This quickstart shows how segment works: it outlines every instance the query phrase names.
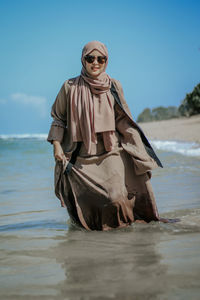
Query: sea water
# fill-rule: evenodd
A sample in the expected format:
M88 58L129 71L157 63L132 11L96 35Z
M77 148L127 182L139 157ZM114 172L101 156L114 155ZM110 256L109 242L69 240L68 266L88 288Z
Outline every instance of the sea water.
M45 141L46 135L8 135L0 137L0 299L25 300L53 299L64 300L115 299L119 300L140 299L164 300L185 299L200 299L200 165L200 146L196 144L167 141L151 141L165 168L153 171L152 183L160 216L170 218L180 218L180 223L166 224L155 222L148 224L134 224L128 228L106 232L89 232L83 229L71 227L65 207L61 209L59 201L54 195L53 178L54 162L51 145Z

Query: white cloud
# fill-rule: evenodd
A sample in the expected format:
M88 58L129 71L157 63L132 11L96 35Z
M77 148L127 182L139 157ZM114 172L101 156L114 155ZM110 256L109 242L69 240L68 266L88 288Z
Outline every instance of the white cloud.
M16 102L23 104L23 105L32 106L32 107L37 109L39 113L42 117L45 117L47 113L47 100L45 97L37 96L33 96L22 93L13 93L15 94L11 94L11 99Z

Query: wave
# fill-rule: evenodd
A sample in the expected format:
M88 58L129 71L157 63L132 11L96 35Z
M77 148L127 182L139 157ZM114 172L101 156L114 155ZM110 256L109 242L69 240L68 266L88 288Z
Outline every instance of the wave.
M192 142L184 142L170 141L152 140L151 143L156 149L169 152L173 152L184 155L189 156L197 157L200 156L200 144L199 144ZM0 139L5 140L25 139L29 139L46 140L48 135L44 133L36 134L30 134L26 133L28 134L4 134L0 135Z
M169 152L175 152L183 155L196 157L200 156L200 145L196 143L192 142L182 142L172 141L168 141L152 140L151 143L156 149Z
M6 134L8 135L4 134L0 135L0 139L6 140L21 139L34 139L45 140L47 138L47 134L42 133L40 134Z

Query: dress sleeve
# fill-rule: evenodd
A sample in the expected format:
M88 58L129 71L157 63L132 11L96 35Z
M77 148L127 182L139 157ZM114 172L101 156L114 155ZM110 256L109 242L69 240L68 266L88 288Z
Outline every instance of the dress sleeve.
M123 89L121 84L120 81L115 79L115 83L117 88L117 91L120 93L121 97L122 101L123 99L123 103L122 103L125 110L132 119L132 115L127 103L125 99Z
M115 116L116 128L120 136L120 141L123 148L126 152L130 154L134 162L136 174L140 175L150 171L153 169L158 167L157 163L150 157L146 150L139 133L137 127L133 125L135 123L131 122L131 118L132 119L130 111L126 102L124 98L122 89L118 82L118 88L121 93L122 98L123 102L123 107L126 113L123 111L119 105L115 105Z
M52 107L51 114L52 119L53 117L53 121L50 128L47 140L48 142L53 143L54 140L58 141L61 143L63 138L64 132L67 125L67 99L69 91L69 86L65 82L61 88Z

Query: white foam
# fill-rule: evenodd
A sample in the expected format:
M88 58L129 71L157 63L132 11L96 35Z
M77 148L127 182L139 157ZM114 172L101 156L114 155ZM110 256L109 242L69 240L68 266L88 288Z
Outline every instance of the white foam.
M175 152L183 155L190 156L196 156L194 157L200 156L200 145L196 143L192 142L183 142L171 141L167 141L153 140L151 142L154 147L160 150L172 152Z
M47 138L47 134L7 134L9 135L2 134L1 136L0 134L0 139L6 140L19 139L36 139L45 140Z
M200 156L200 145L196 143L188 142L167 141L153 140L152 140L151 143L156 149L164 151L173 152L188 156L196 156L194 157ZM5 134L0 135L0 139L6 140L21 139L31 139L46 140L47 138L47 134L43 133L37 134L30 134L26 133L28 134L9 134L5 135Z

